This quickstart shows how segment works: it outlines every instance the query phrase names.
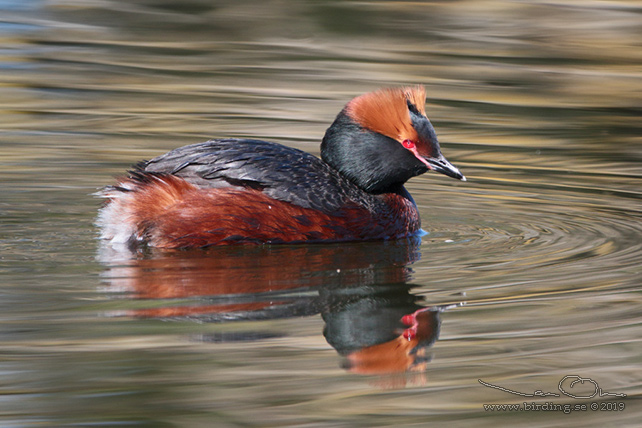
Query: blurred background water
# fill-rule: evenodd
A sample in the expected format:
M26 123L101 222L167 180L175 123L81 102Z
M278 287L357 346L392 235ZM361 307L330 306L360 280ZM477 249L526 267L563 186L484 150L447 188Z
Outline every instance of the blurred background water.
M331 1L0 0L0 425L5 426L420 426L430 423L453 425L636 426L641 418L642 145L642 3L635 1L449 1L445 2ZM195 252L156 252L135 258L119 258L98 244L93 223L100 202L90 195L135 163L179 146L217 137L253 137L282 143L317 154L322 133L349 98L381 87L416 83L427 86L427 112L438 132L444 154L469 178L464 184L432 173L413 179L407 186L418 203L427 235L419 241L366 244L215 249ZM627 395L576 399L566 395L530 398L481 385L478 380L530 395L536 390L559 393L559 381L570 374L593 380L605 391ZM523 403L596 404L611 411L487 411L483 404ZM595 391L588 381L576 391Z

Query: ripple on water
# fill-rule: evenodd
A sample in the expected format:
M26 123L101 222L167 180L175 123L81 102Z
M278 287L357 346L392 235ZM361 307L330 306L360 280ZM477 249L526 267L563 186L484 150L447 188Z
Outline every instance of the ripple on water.
M488 175L485 170L470 173L471 180L464 185L438 182L436 178L421 178L411 184L411 192L421 209L425 230L430 233L424 238L426 265L439 266L441 262L457 269L440 271L440 281L456 278L465 283L480 283L479 276L469 276L470 271L496 278L497 284L515 284L524 281L547 281L557 287L570 288L583 284L592 284L605 279L630 282L626 269L635 270L639 265L642 246L642 228L637 194L630 192L614 195L606 189L600 178L584 174L568 174L563 181L550 182L547 186L532 188L533 177L524 172L510 180L474 179ZM583 180L582 192L578 193L571 183Z

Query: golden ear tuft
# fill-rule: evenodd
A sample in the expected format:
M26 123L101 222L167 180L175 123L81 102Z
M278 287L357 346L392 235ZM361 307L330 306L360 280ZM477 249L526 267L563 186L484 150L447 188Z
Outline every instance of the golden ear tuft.
M353 99L346 107L347 114L358 124L365 128L401 142L405 140L417 141L418 137L416 132L411 123L408 102L414 105L421 114L425 116L425 87L419 86L384 89L362 95Z

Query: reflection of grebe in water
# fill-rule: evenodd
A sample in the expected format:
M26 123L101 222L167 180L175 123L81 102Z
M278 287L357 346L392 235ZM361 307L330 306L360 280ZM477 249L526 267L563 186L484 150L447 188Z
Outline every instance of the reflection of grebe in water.
M412 273L409 265L419 258L419 238L399 241L305 246L218 247L205 251L161 252L152 254L150 258L134 258L128 261L103 259L107 269L104 275L110 288L134 299L154 300L153 308L133 309L119 314L140 318L193 319L202 322L220 322L285 318L321 314L325 322L324 337L344 358L346 368L355 373L370 374L399 373L422 370L428 360L424 352L438 337L440 308L426 308L420 304L421 298L412 294L408 282ZM245 333L222 334L209 338L216 341L233 340L252 340L271 336L254 331ZM158 308L158 299L168 304ZM190 298L192 304L185 305L185 298Z
M381 374L402 373L408 371L423 371L428 358L426 351L438 339L440 323L439 314L443 311L443 307L424 307L419 305L416 297L409 293L409 287L400 287L401 284L394 284L370 294L363 294L347 303L339 303L330 311L322 313L325 323L324 334L329 344L345 357L344 367L352 372L366 374Z

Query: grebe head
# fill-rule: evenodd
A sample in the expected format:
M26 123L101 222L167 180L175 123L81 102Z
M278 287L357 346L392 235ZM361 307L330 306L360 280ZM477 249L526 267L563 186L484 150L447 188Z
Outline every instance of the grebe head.
M454 178L465 181L465 176L442 155L435 131L425 113L425 89L420 86L380 90L362 95L350 101L339 114L324 136L321 147L322 159L364 190L371 193L382 193L396 191L410 178L433 170Z

